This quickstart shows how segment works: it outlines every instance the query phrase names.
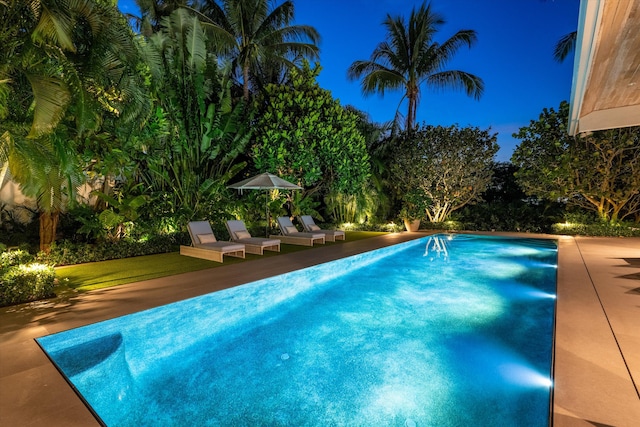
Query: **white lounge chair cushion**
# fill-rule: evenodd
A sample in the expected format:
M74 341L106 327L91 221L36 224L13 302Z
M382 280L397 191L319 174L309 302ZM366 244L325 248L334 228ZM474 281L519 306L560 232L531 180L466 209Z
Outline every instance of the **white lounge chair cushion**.
M214 243L217 241L214 235L212 234L199 234L197 236L199 240L200 244Z
M287 226L285 227L287 234L296 233L298 232L297 228L294 226Z
M245 231L236 231L235 233L236 239L240 240L241 239L247 239L251 238L251 236L249 232Z
M314 224L310 224L312 225L308 225L308 229L311 231L316 231L320 230L320 227Z

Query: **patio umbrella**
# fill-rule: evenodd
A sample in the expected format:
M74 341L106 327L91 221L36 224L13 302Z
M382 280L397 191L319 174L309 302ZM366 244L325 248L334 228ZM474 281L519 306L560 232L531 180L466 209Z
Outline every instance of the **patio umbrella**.
M274 189L288 189L286 190L302 189L302 187L287 181L273 174L266 172L228 186L228 188L236 189L240 191L241 195L244 189L259 190L266 190L268 195L268 191ZM265 232L265 237L268 237L269 216L268 205L268 196L265 200L265 205L267 224Z

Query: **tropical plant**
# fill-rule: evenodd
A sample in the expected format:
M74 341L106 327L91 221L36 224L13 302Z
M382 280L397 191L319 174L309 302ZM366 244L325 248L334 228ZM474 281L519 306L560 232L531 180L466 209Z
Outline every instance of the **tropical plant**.
M417 220L423 220L431 202L430 196L420 188L408 188L400 197L402 204L399 214L399 217L404 220L412 221Z
M421 204L426 205L425 215L430 222L441 222L446 220L451 213L469 204L479 200L491 181L493 159L498 149L495 135L491 135L488 130L471 127L461 128L456 125L447 127L424 126L415 130L406 131L395 140L391 166L392 175L396 184L396 191L398 195L412 194L411 200L404 200L415 203L416 198ZM422 195L419 199L416 192Z
M203 1L197 0L134 0L140 11L141 16L129 16L128 18L134 22L136 29L140 31L143 35L148 37L161 30L161 24L164 18L169 16L176 10L180 8L196 11L200 6Z
M221 198L226 196L225 183L246 165L237 159L244 153L250 137L243 116L243 103L231 106L230 82L223 79L218 70L216 57L207 50L207 37L197 17L184 9L178 9L162 21L162 30L149 38L145 50L156 91L158 107L150 125L154 130L142 147L145 153L143 178L152 192L158 197L163 193L168 194L173 213L180 213L183 220L190 220L196 215L204 216L214 203L220 205Z
M387 39L379 44L374 50L369 60L357 60L348 68L348 78L354 80L362 78L361 86L363 94L368 95L376 92L383 96L387 90L404 90L404 95L401 101L408 100L408 112L406 118L406 130L416 126L417 107L420 100L420 90L423 85L435 88L445 88L464 89L467 95L479 99L485 87L482 79L470 73L458 70L446 70L445 66L454 56L462 46L472 47L477 38L476 32L472 30L460 30L441 44L434 41L434 37L445 21L441 15L433 11L430 4L424 3L417 9L413 8L407 23L402 16L394 17L388 14L383 23L387 30Z
M560 39L557 43L554 50L554 59L559 62L563 62L569 55L575 51L577 36L577 31L574 31L567 34Z
M121 122L130 122L145 116L149 103L145 96L141 78L136 70L138 63L137 48L125 19L111 3L95 0L30 0L9 2L0 11L3 26L0 51L0 114L1 120L0 159L8 160L13 178L21 185L23 193L35 197L40 211L40 246L44 251L55 238L58 218L67 205L75 200L75 188L83 180L81 163L77 151L82 141L100 130L106 115L117 116Z
M359 221L363 220L365 215L367 221L384 222L392 216L392 203L388 164L390 135L393 125L392 121L382 124L372 122L368 114L348 105L346 109L352 112L358 117L356 126L365 139L365 142L369 156L370 170L371 174L365 185L358 193L360 200L357 205L364 208L360 210ZM353 222L353 219L345 222Z
M505 162L498 162L493 164L493 176L492 181L482 196L483 200L476 204L466 206L456 214L457 219L464 223L466 228L472 230L534 232L551 232L551 226L562 218L565 204L527 196L518 184L514 175L518 169L515 165Z
M107 208L98 214L98 219L102 226L105 232L105 236L108 241L113 242L120 240L126 235L126 228L127 224L132 225L135 220L139 218L139 211L142 206L148 202L148 196L140 195L125 194L117 190L113 196L99 191L94 193L107 203Z
M75 200L76 191L84 179L78 163L78 157L72 139L68 138L65 126L58 126L55 133L43 136L35 140L17 136L11 138L8 148L7 157L9 167L15 180L20 183L21 191L26 195L35 199L39 215L40 229L40 249L46 251L55 239L57 226L60 214L67 206L69 202Z
M56 274L52 266L36 263L22 264L0 269L0 306L15 304L41 299L54 296L53 290L55 285Z
M207 30L211 33L216 45L216 51L222 53L222 57L232 59L232 69L243 88L243 95L245 102L249 100L251 81L265 69L273 70L274 64L287 69L296 68L302 58L317 59L319 50L317 46L320 40L319 34L313 27L304 25L290 25L294 17L294 1L287 0L270 8L274 3L267 0L221 0L207 2L201 9L202 14L210 18L214 26L207 26Z
M615 222L636 216L640 211L640 127L632 127L599 131L587 135L569 136L566 129L569 111L569 103L562 102L557 112L552 108L543 110L537 121L531 121L529 126L521 128L514 136L522 141L515 150L511 160L519 169L516 175L518 182L528 194L551 200L566 199L569 204L578 206L595 212L602 221Z
M70 107L78 135L99 125L101 112L107 111L125 120L129 120L149 110L139 78L134 70L138 62L137 50L132 33L125 19L113 5L100 0L9 0L0 11L0 117L5 118L12 113L29 112L33 116L30 137L37 137L52 131L63 118Z
M255 142L251 149L251 157L257 170L272 172L304 187L304 195L316 193L322 195L334 193L357 194L369 177L369 165L364 139L357 128L357 116L340 105L327 90L320 88L316 81L321 67L312 68L306 61L301 70L290 70L292 86L268 85L255 102L258 118L254 126Z

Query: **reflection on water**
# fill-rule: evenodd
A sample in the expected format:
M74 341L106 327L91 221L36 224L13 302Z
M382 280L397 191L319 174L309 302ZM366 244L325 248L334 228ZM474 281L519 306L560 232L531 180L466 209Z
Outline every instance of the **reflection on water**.
M425 252L423 256L428 257L430 261L434 261L437 259L445 260L446 262L449 258L448 242L453 239L451 235L449 236L433 236L429 237L425 247Z

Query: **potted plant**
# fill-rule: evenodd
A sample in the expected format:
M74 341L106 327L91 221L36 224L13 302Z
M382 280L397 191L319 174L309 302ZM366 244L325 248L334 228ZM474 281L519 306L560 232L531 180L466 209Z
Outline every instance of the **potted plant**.
M405 225L406 230L412 232L418 231L421 220L425 215L426 208L428 207L430 200L423 192L417 189L413 189L405 193L402 198L402 206L399 214Z

